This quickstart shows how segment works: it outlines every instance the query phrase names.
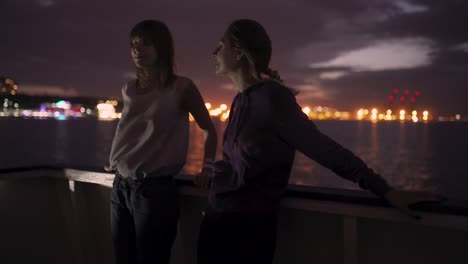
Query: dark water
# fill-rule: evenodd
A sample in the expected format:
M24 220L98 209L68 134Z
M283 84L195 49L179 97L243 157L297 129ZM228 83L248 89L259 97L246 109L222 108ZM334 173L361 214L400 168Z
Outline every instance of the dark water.
M453 198L468 200L468 174L466 170L468 163L468 123L412 123L386 122L376 123L347 121L321 121L315 123L322 131L361 157L368 165L381 174L396 188L419 190L423 189L437 191ZM99 121L90 119L66 120L0 119L0 168L58 164L88 168L100 168L106 163L117 121ZM356 185L340 178L333 173L298 153L290 183L351 189L359 189ZM191 134L187 166L183 169L186 173L193 174L199 170L203 153L203 143L202 134L195 123L191 123ZM225 124L219 121L215 121L220 136Z

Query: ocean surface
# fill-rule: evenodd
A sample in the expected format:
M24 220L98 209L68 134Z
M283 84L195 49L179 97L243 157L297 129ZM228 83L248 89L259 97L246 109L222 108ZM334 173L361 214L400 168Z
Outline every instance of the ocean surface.
M371 167L389 181L394 187L412 190L429 190L441 193L448 197L468 201L468 174L467 170L468 160L468 122L411 123L385 122L376 123L353 121L315 121L320 130L359 156ZM76 168L102 168L107 161L114 132L118 121L101 121L93 119L78 119L72 120L4 118L0 120L0 168L10 168L49 165L69 166ZM304 185L351 189L360 189L356 184L343 179L301 154L297 153L290 183ZM195 174L200 170L203 153L203 137L201 131L194 122L191 122L189 151L184 173ZM225 123L215 119L220 143ZM218 159L222 152L218 148Z

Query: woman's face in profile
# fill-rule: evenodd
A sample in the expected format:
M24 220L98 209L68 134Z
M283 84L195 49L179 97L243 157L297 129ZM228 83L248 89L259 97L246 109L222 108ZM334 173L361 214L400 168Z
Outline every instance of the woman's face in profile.
M239 50L233 47L226 34L225 34L214 51L213 50L213 55L215 60L216 66L216 74L221 75L226 75L230 73L235 71L239 66L239 60L236 59L236 53L240 53Z
M157 57L156 50L154 44L150 41L146 39L139 37L134 37L131 39L130 48L131 52L132 60L135 66L139 68L145 68L152 67L156 62Z

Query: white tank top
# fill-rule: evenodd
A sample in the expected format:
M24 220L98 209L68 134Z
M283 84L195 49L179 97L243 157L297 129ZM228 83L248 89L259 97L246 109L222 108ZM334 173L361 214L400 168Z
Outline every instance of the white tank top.
M141 178L174 175L178 174L185 164L187 154L189 135L189 125L188 112L183 109L181 103L183 86L195 85L190 79L184 77L176 76L174 81L167 87L161 90L154 89L144 94L136 94L136 80L128 81L122 89L124 105L121 118L118 124L112 146L110 157L110 165L114 168L124 177Z

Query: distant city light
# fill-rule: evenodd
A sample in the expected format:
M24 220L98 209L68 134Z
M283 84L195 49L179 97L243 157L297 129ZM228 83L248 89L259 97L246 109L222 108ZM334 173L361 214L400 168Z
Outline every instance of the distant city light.
M209 111L211 112L209 112L211 116L217 116L221 114L222 110L218 108L217 109L211 110Z
M436 121L463 121L461 113L455 113L450 115L435 117L434 114L427 109L420 108L415 104L420 94L419 90L400 89L394 88L393 93L387 94L389 100L386 100L385 104L376 104L365 107L357 108L357 112L350 112L342 111L330 106L324 105L301 105L302 112L305 113L310 120L359 120L375 122L394 121L409 122ZM18 97L13 97L8 94L12 91L17 89L12 88L5 93L10 99L6 98L0 99L0 116L21 116L31 118L55 118L60 120L69 118L96 117L99 119L112 119L121 117L121 113L116 113L116 107L120 102L113 99L103 99L98 101L96 107L85 104L76 104L69 101L65 98L54 102L44 102L39 105L38 109L22 109L25 105L22 103L21 98L16 101ZM213 103L206 102L205 106L213 120L218 120L224 122L229 118L229 105L221 102ZM193 115L189 115L189 120L194 121Z
M114 106L114 107L118 105L118 101L116 100L106 100L106 102L104 103L111 104Z
M399 119L402 121L406 120L405 119L405 117L406 111L402 109L399 113L400 113L400 115Z
M63 109L70 109L71 107L71 103L67 101L61 100L55 103L55 107Z
M228 119L229 115L229 113L223 113L221 116L221 121L226 121Z
M98 118L101 119L115 119L116 117L115 108L113 104L111 103L101 103L96 106L98 110Z
M364 113L363 109L360 109L360 111L359 109L357 113L358 119L362 119L363 117L363 113Z

